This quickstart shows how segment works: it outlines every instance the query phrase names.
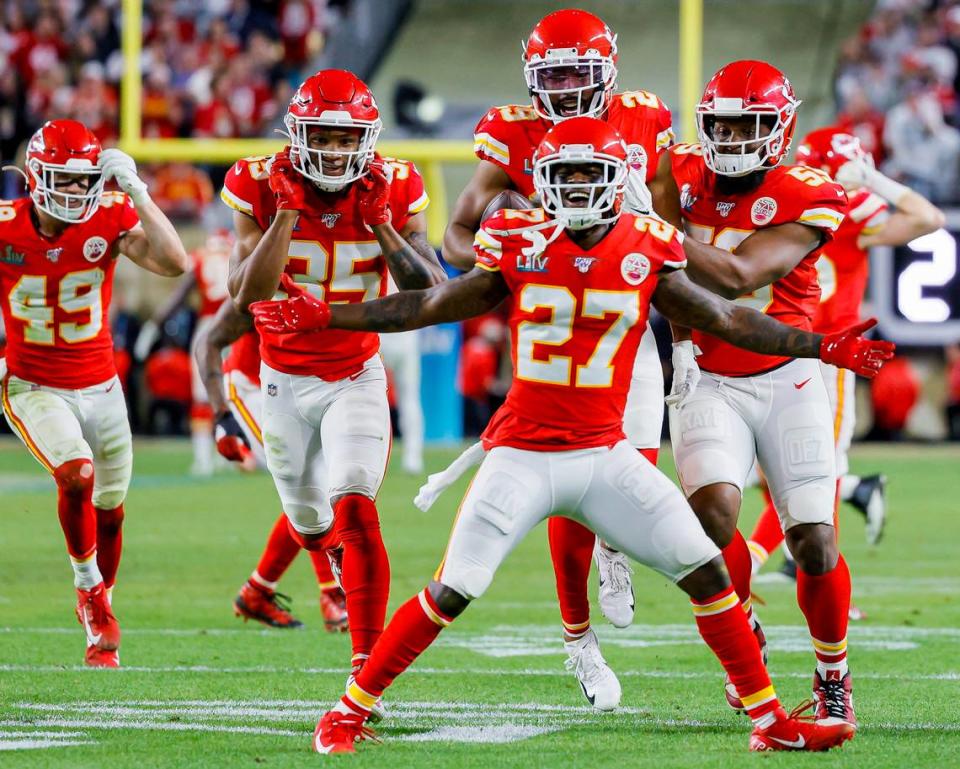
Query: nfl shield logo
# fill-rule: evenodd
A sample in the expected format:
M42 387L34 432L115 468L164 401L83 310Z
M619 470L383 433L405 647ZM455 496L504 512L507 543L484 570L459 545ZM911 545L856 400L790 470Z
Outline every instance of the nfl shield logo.
M272 397L275 397L277 394L277 388L276 384L271 383L267 385L267 394Z

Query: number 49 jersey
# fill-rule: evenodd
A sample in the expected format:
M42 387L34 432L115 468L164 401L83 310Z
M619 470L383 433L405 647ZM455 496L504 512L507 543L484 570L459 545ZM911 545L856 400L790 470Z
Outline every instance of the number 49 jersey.
M384 296L387 285L387 266L376 237L360 216L357 183L351 184L342 195L321 195L305 180L308 208L302 212L294 227L285 272L315 296L329 303L358 303ZM355 374L380 347L377 333L327 330L282 334L260 333L260 351L264 362L273 369L294 375L314 375L330 382ZM253 218L263 231L267 230L276 213L275 198L269 187L266 163L269 157L255 157L238 160L227 174L221 196L226 205ZM394 228L399 232L413 215L425 209L429 203L420 174L411 162L384 157L390 180L389 204ZM275 298L284 298L287 294L277 291Z
M503 445L535 451L559 451L612 445L623 439L623 417L634 362L660 272L685 267L685 255L676 229L655 218L625 213L599 243L585 251L564 232L541 251L533 245L544 240L544 231L503 234L548 221L542 208L527 211L503 210L484 222L475 239L476 268L501 273L513 296L510 323L514 376L506 401L494 416L482 437L486 448Z
M88 221L67 226L58 238L47 238L38 232L31 214L32 202L29 198L0 202L0 302L7 335L6 359L8 370L15 376L36 384L63 389L81 389L105 382L116 374L112 339L107 318L115 267L114 246L122 235L139 224L139 218L129 198L122 192L103 193L99 207Z
M718 189L718 177L706 167L699 145L679 144L669 149L674 177L680 193L681 212L687 234L701 242L732 252L756 230L797 221L821 232L823 242L829 241L843 220L848 201L843 189L820 170L803 166L779 166L767 172L758 186L747 192L726 195ZM817 248L805 256L792 271L772 284L736 300L793 327L809 330L821 296L816 264L821 250ZM704 353L697 360L702 369L723 376L749 376L771 370L788 361L787 357L765 355L744 350L703 332L693 331L693 339Z

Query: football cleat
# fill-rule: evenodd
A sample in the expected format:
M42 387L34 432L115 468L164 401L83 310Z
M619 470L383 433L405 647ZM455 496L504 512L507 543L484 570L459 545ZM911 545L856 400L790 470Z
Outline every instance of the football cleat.
M861 478L854 491L849 501L866 519L866 540L868 544L875 545L880 541L883 535L886 518L885 490L887 479L885 475L879 474Z
M119 668L120 666L118 650L103 650L93 645L89 645L86 650L85 657L85 664L90 667L113 668Z
M249 581L243 585L234 601L234 616L243 616L244 620L253 619L271 627L290 629L300 628L304 625L289 612L290 597L253 584Z
M120 640L120 630L119 625L112 611L104 584L102 581L90 590L76 589L78 601L75 611L79 622L83 625L87 638L88 646L95 646L99 649L106 651L116 650L119 646Z
M728 704L731 708L739 712L745 712L745 709L733 683L727 674L724 683L725 696ZM754 623L753 632L761 651L762 660L765 667L768 661L768 650L766 638L761 625L754 614Z
M632 570L625 555L619 552L610 550L602 545L598 536L594 548L594 558L597 565L599 577L599 605L602 613L611 624L619 628L628 627L634 619L635 601L631 578Z
M566 669L574 671L585 697L595 709L602 711L612 711L619 705L621 698L621 686L618 679L601 654L597 638L591 628L582 638L564 644L569 657L565 663Z
M750 737L749 746L750 751L825 751L840 745L854 736L856 728L845 722L821 723L808 716L800 716L801 712L809 707L809 702L796 709L789 715L780 707L775 712L776 720L774 724L766 728L755 727Z
M387 715L387 710L383 702L382 697L378 697L368 713L366 719L372 723L380 723ZM356 676L359 672L362 665L355 665L351 673L348 677L346 684L346 690L349 690L350 686L354 683Z
M381 742L372 729L365 725L363 716L352 714L346 714L336 711L329 711L321 717L314 732L312 746L314 751L321 754L355 753L355 743L368 739L377 743Z
M859 607L852 603L851 603L848 610L848 619L851 621L861 621L867 618L867 613Z
M846 723L856 729L857 723L854 708L852 688L852 677L849 671L841 678L833 678L829 676L824 680L817 671L814 676L813 687L813 694L815 709L815 717L818 723L838 721Z
M325 628L329 632L347 632L349 628L346 607L345 596L342 590L338 589L322 590L320 594L320 608Z

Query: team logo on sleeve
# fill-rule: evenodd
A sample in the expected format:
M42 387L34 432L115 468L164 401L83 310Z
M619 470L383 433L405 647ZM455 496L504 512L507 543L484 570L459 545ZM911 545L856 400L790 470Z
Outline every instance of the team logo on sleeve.
M621 263L621 272L622 276L627 283L635 286L639 285L646 279L650 272L650 263L648 258L641 254L636 253L626 254Z
M108 244L105 238L98 236L94 236L87 239L83 246L82 252L85 259L90 262L96 262L102 258L108 251Z
M772 221L777 211L777 203L772 197L761 197L756 200L751 209L751 220L755 225L762 226L767 224Z
M636 144L632 144L627 147L627 164L631 169L639 171L645 171L648 163L648 158L646 150L642 145Z

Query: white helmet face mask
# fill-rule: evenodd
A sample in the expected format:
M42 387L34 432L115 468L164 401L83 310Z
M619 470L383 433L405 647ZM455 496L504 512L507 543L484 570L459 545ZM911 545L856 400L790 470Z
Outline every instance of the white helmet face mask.
M616 201L624 186L628 170L625 161L613 156L595 152L592 145L563 145L557 153L545 156L537 160L534 167L534 185L540 195L543 208L549 215L563 223L565 227L576 230L614 221L620 217L615 209ZM597 165L602 167L602 180L593 182L561 182L556 179L558 167L571 164ZM584 204L574 206L565 204L565 198Z
M46 163L35 158L27 160L26 171L35 183L30 193L32 201L40 210L61 221L73 224L85 222L93 216L99 206L104 182L100 167L85 159L69 159L66 164ZM89 179L87 191L82 193L73 193L63 191L57 186L70 183L62 177L67 177L71 181L79 176L85 176Z
M607 107L607 94L614 89L617 73L613 58L601 56L597 50L590 50L581 55L576 48L548 50L545 57L537 55L524 62L524 74L527 86L533 96L533 106L538 116L556 123L575 116L599 117ZM571 88L549 88L548 83L557 70L572 70L568 75L586 80L587 85ZM554 102L570 96L577 98L576 112L570 114L561 114Z
M287 113L284 121L292 146L291 159L295 168L324 191L339 191L349 184L363 177L374 154L376 142L382 127L381 120L367 121L355 119L347 111L327 111L315 118L301 118ZM309 145L309 137L311 130L317 128L345 130L359 129L359 147L355 151L313 149ZM323 169L324 156L346 159L342 175L325 173Z
M709 169L720 175L729 176L743 176L763 168L775 167L785 156L789 146L785 132L801 102L795 100L791 105L782 111L772 104L764 105L751 105L748 109L743 106L742 100L717 97L711 107L701 103L697 108L697 131L705 163ZM754 118L753 138L735 141L719 141L713 138L713 129L717 118L741 119ZM761 136L761 127L764 123L773 125L768 135ZM767 165L770 158L778 158L776 163Z

